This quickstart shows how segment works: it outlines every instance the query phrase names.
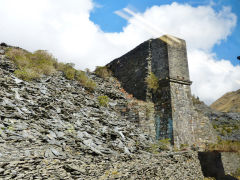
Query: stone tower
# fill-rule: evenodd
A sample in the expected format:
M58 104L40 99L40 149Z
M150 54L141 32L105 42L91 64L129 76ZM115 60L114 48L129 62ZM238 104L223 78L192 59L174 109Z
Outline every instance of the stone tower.
M191 93L190 88L191 82L189 76L188 63L187 58L186 45L185 41L174 37L165 35L157 39L151 40L151 71L159 80L159 88L156 92L152 94L152 100L155 105L156 133L156 139L169 138L171 139L172 144L178 145L183 144L193 144L194 141L192 119L191 109L192 111Z
M165 35L156 39L151 39L144 42L131 51L121 57L116 59L106 66L112 71L114 76L121 82L123 87L128 93L133 94L136 98L147 101L151 101L154 103L155 113L155 125L156 139L164 139L169 138L172 144L176 145L178 147L182 144L186 144L191 145L196 143L194 132L198 125L194 119L194 117L198 116L193 110L190 87L191 83L189 76L188 63L187 57L186 44L184 40L169 35ZM149 89L146 82L146 78L152 72L157 78L159 82L159 88L155 91Z

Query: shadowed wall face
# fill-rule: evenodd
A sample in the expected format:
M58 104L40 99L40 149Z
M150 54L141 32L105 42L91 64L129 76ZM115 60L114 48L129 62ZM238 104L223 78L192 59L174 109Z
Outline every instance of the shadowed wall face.
M198 152L198 158L200 162L201 168L204 176L207 177L213 177L217 179L215 180L236 180L238 179L228 175L225 174L232 174L236 173L240 165L239 164L240 155L237 153L227 153L221 152L223 153L217 152Z
M187 58L186 45L185 41L177 38L172 39L171 36L162 36L162 37L155 39L151 41L152 57L152 72L160 79L158 80L167 79L173 79L186 81L190 81L189 75L188 64Z
M106 66L113 72L113 74L121 83L124 89L129 93L134 95L137 99L146 100L146 96L147 86L145 79L148 74L148 63L149 53L150 43L147 41L138 46L134 49L123 56L114 60Z
M165 79L169 77L169 67L168 54L168 50L167 43L163 41L159 38L160 39L155 39L151 41L151 48L152 52L151 57L151 70L155 76L159 78L159 80Z

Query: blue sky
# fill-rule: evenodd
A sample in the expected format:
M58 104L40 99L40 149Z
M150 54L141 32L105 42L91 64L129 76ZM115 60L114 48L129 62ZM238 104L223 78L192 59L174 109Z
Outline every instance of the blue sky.
M219 11L223 6L227 6L231 7L232 12L237 15L238 19L237 24L232 33L227 39L222 41L220 44L216 44L213 48L213 52L215 52L218 59L226 59L230 60L233 65L240 64L236 57L240 55L240 25L239 21L240 15L240 0L210 0L212 1L206 0L176 0L128 0L115 1L113 0L93 0L96 4L96 8L92 11L90 15L90 19L94 22L99 25L102 30L106 32L121 32L128 22L113 12L126 7L133 7L135 11L142 12L151 7L155 5L160 6L160 5L169 4L176 2L183 4L185 3L189 4L194 7L208 5L210 4L216 11Z
M82 69L89 68L93 71L96 66L103 66L118 57L126 53L141 43L151 38L156 38L165 34L169 34L184 39L187 44L187 48L190 77L193 82L191 88L193 93L206 103L210 104L227 92L240 89L240 63L236 58L240 53L240 0L193 0L189 1L185 0L121 0L119 1L113 0L24 0L0 0L0 41L14 46L18 46L30 51L41 49L47 50L55 56L59 61L75 63L76 69Z

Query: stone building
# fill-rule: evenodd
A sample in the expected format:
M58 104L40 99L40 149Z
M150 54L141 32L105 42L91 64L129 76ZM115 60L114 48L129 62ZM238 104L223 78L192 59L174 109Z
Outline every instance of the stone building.
M215 141L212 128L208 118L194 110L192 102L190 85L192 84L189 77L188 62L187 57L186 44L184 40L168 35L164 35L159 38L146 41L121 57L114 60L106 66L112 71L114 76L121 82L124 89L129 93L134 95L138 99L146 101L152 101L154 104L154 123L151 128L155 128L155 136L156 140L169 138L174 145L178 147L182 145L189 145L198 144ZM159 86L156 91L151 90L146 83L146 78L152 73L157 77Z

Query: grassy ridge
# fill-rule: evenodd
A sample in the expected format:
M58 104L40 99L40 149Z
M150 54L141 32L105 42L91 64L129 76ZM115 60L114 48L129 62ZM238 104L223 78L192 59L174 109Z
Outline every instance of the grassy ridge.
M208 146L206 148L207 151L211 151L226 152L236 152L240 153L240 142L238 141L222 140L219 136L218 139L218 143L214 144L208 144Z
M240 112L240 88L239 90L227 93L220 98L211 105L210 107L216 110L223 112Z
M44 50L38 50L33 53L28 52L24 50L15 48L9 48L6 53L6 56L10 59L14 61L14 62L17 66L17 70L14 72L17 77L24 80L29 81L40 78L44 75L51 75L57 72L57 71L61 71L63 72L65 77L70 80L76 80L82 85L86 88L92 91L96 88L96 83L88 77L84 71L74 69L74 64L68 63L66 64L62 63L58 63L57 59L52 56L51 54Z

